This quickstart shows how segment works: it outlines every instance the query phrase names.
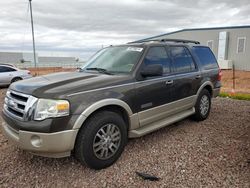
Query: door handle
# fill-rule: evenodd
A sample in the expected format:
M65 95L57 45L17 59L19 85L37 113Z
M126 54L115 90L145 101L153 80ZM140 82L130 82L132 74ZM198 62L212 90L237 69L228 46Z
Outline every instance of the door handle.
M170 85L173 84L173 80L168 80L167 82L166 80L166 85Z
M201 78L201 75L196 75L195 78L197 79Z

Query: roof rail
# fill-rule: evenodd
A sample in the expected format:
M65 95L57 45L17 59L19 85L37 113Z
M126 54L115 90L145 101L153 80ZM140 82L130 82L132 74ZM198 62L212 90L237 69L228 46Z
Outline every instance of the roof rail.
M189 43L200 44L200 42L198 41L189 40L179 39L153 39L149 40L144 40L131 42L128 44L135 43L152 42L150 41L155 42L153 41L157 42L169 42L184 43Z

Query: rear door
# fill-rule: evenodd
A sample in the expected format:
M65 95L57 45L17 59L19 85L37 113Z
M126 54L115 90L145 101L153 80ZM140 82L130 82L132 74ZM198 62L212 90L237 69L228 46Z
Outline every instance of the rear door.
M136 83L137 98L136 103L137 109L139 116L140 126L144 126L153 122L161 118L166 116L167 111L165 108L166 104L172 102L172 97L173 83L168 83L169 79L168 77L170 74L170 66L171 60L164 46L154 46L149 48L147 52L142 65L141 64L141 68L153 64L162 64L164 72L162 76L152 77L148 77Z
M168 49L172 61L171 65L173 78L173 99L176 103L176 112L188 109L194 105L196 98L196 94L200 85L201 81L201 74L196 63L195 62L189 50L186 46L169 46Z

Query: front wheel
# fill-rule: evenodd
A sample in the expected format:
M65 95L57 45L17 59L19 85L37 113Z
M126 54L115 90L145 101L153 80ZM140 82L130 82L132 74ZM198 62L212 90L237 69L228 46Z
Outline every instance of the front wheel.
M83 126L79 132L77 138L75 148L75 155L78 160L82 163L86 164L90 167L94 169L100 169L105 168L113 164L120 156L123 151L127 141L127 130L126 125L122 117L118 114L114 112L110 111L101 111L90 117L90 118Z
M199 95L197 100L196 102L195 109L195 113L193 117L193 118L198 121L202 121L206 119L209 115L211 106L211 96L208 90L207 89L203 89Z

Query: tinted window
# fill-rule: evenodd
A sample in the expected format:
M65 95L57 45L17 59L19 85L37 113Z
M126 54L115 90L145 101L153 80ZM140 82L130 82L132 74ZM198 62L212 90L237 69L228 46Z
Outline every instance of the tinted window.
M4 72L4 70L2 66L0 66L0 73L3 72Z
M205 47L193 47L193 49L199 60L201 65L206 69L218 68L218 65L215 57L209 48Z
M171 60L168 56L165 48L163 47L151 47L148 52L144 60L144 63L147 67L147 65L156 64L161 64L163 67L163 72L165 73L169 73L170 71L170 64Z
M173 61L173 72L179 73L188 72L195 70L195 65L193 61L192 57L189 51L184 47L169 47L170 51Z
M16 71L16 70L9 67L1 66L0 67L0 72L11 72Z

